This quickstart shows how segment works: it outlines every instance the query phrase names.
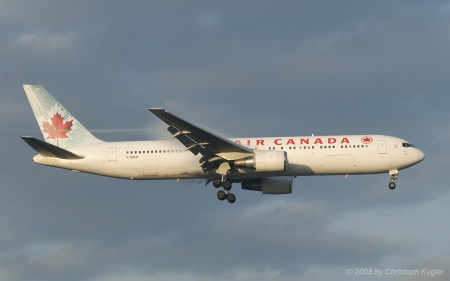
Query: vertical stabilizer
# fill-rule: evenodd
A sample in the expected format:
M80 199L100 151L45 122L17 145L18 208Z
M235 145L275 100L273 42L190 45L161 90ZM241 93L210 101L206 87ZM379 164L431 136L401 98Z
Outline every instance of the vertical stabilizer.
M24 84L23 86L44 138L46 142L62 148L69 148L89 144L103 142L94 136L80 123L52 96L40 85L36 84Z

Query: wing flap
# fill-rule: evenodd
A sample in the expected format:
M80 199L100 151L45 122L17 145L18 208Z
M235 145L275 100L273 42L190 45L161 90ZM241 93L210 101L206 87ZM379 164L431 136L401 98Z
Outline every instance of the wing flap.
M62 159L82 159L85 157L83 156L77 155L69 151L56 146L51 144L29 136L22 136L21 138L37 152L43 156L50 157L54 157Z

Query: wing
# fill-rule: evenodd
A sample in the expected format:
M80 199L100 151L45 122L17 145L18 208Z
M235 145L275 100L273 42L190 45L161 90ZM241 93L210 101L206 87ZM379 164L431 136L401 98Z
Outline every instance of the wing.
M161 108L150 108L149 110L164 122L169 125L168 130L172 135L173 138L177 138L183 145L195 155L199 153L203 156L201 162L202 167L205 163L223 160L229 161L239 159L254 154L253 150L250 149L199 127L172 114Z

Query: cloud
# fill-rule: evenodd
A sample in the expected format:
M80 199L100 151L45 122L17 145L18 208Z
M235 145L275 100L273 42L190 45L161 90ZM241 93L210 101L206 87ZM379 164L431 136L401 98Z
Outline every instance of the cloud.
M53 34L25 33L27 34L22 34L16 39L15 45L22 47L27 47L31 49L37 49L41 52L45 51L47 52L51 52L59 50L64 49L70 46L73 39L73 34Z
M54 280L62 278L69 280L77 280L76 276L81 276L80 272L91 271L95 269L91 260L96 254L95 248L85 243L72 243L40 244L33 244L14 252L4 252L0 259L4 265L10 261L15 261L7 266L2 266L0 273L0 277L4 280ZM67 277L73 275L73 277Z
M404 268L386 268L385 275L392 275L392 280L399 281L410 281L430 279L442 281L444 280L448 280L449 268L449 259L444 257L440 258L434 258L424 259L419 261ZM404 273L409 273L409 276Z

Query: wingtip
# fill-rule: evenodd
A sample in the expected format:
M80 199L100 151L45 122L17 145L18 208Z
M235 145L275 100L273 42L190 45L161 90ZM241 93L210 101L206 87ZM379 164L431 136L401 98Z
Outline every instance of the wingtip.
M166 110L162 108L149 108L148 110L154 113L165 112L166 112Z
M26 83L22 84L23 87L30 86L42 86L38 83Z
M42 85L41 85L37 83L25 83L27 84L22 84L23 89L27 92L28 91L33 91L33 89L39 88L43 88Z

